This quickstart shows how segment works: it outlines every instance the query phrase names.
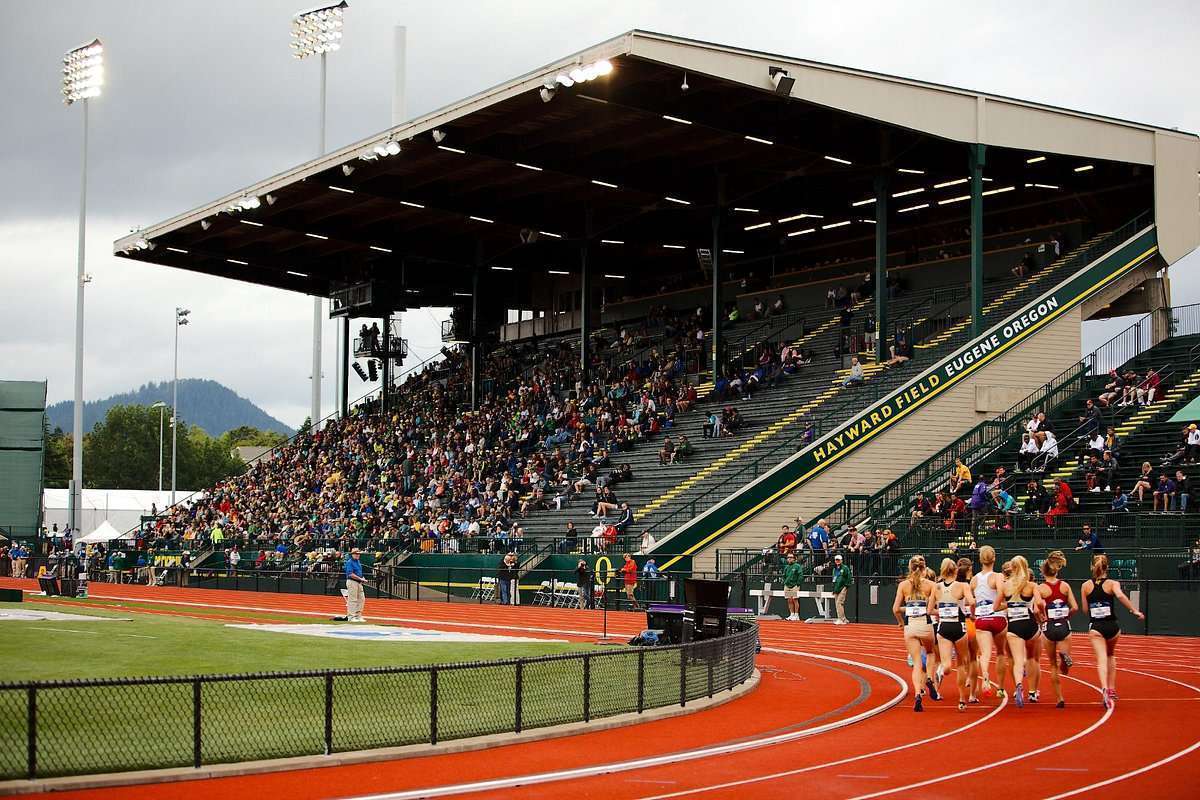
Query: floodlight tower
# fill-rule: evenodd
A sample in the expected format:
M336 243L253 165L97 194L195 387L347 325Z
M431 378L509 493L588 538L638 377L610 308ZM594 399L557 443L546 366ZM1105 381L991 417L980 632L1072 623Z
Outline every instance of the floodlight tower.
M81 100L83 111L83 130L80 206L78 227L76 293L73 435L73 461L70 497L71 516L70 525L77 535L82 523L83 459L83 345L85 266L85 228L87 184L88 126L88 99L100 96L103 83L103 47L100 39L94 39L67 52L63 59L62 97L67 107Z
M343 13L349 4L343 0L339 3L299 12L293 16L291 30L293 55L298 59L304 59L314 55L320 55L320 114L318 155L323 155L326 149L327 54L341 48ZM311 421L315 429L321 418L321 354L323 302L321 297L316 296L313 305L313 331Z
M175 328L174 363L172 413L172 461L171 484L171 505L176 503L177 453L177 434L180 418L178 412L178 364L179 342L179 329L189 324L188 317L190 310L176 307L175 312Z

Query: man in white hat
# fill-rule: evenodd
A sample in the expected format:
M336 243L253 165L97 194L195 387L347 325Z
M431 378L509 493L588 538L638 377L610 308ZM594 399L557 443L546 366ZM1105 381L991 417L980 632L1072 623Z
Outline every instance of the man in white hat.
M360 560L360 549L356 547L351 549L350 554L345 563L347 622L365 622L362 614L365 601L363 570Z

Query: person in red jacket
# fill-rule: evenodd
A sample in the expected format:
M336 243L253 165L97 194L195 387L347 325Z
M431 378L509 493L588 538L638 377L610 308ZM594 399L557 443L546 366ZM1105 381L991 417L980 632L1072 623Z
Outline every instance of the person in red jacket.
M634 611L640 611L641 607L635 596L635 591L637 586L638 566L629 553L624 553L624 562L621 569L625 594Z
M1073 504L1073 494L1068 484L1064 481L1060 480L1058 483L1054 507L1046 513L1045 518L1047 525L1053 527L1056 523L1056 517L1069 513Z

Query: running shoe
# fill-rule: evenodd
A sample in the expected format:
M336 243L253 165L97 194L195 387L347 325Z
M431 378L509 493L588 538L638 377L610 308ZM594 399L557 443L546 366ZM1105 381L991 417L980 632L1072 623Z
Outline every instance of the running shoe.
M926 680L926 684L927 690L931 698L935 701L940 701L941 697L939 692L933 681L927 677Z
M913 657L912 657L910 653L907 657L907 666L911 668L912 666L913 668L914 662Z
M1102 696L1103 705L1105 709L1113 709L1113 702L1109 694L1106 691Z
M1065 707L1065 702L1062 700L1058 700L1056 704L1056 708L1061 709Z
M1003 688L999 687L996 690L996 696L999 701L1003 702L1007 696L1006 692Z
M1064 652L1060 654L1060 659L1061 671L1064 675L1068 674L1070 669L1073 665L1073 661L1070 655Z
M1014 693L1014 702L1017 708L1023 708L1025 704L1025 697L1023 684L1018 682L1015 686Z
M980 700L976 697L975 696L971 696L968 701L969 704L979 704Z
M989 699L993 696L994 692L993 686L990 681L985 681L982 689L981 696L984 698Z
M944 678L945 672L943 665L939 663L935 671L935 681L936 685L940 688Z
M1033 691L1029 693L1028 700L1031 703L1036 703L1039 701L1040 691Z
M923 712L923 693L916 695L914 706L914 712Z
M963 713L966 709L966 703L959 701L958 706L958 711Z

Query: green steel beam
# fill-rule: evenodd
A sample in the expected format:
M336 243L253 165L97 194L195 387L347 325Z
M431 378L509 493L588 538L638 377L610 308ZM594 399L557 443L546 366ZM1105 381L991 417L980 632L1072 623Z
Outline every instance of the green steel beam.
M982 144L969 145L969 151L971 222L971 262L970 266L971 318L970 334L972 338L978 337L983 330L983 173L985 162L986 146Z
M875 236L875 278L876 359L878 363L882 363L889 358L888 349L889 342L888 329L887 254L888 226L887 212L888 208L889 184L887 172L876 176L874 184L876 221Z

